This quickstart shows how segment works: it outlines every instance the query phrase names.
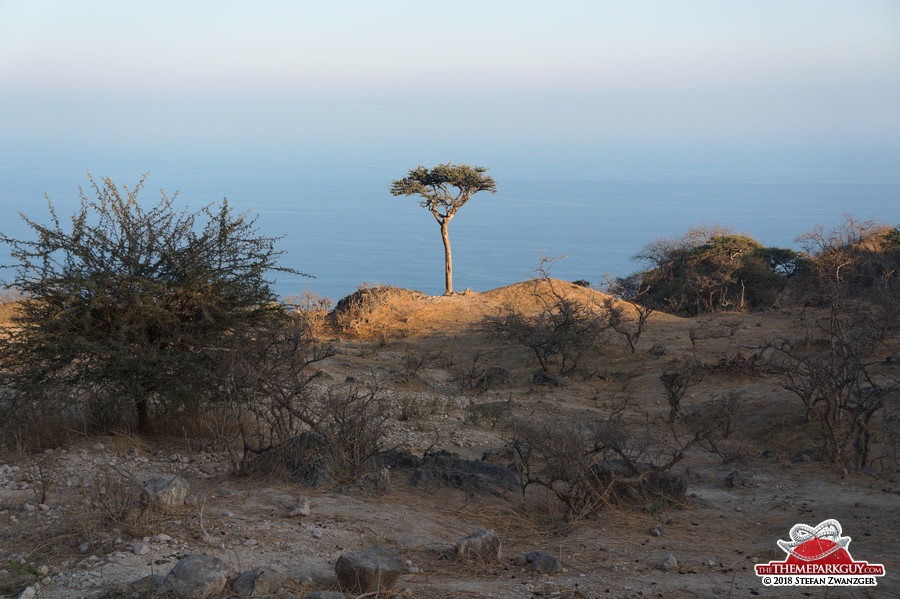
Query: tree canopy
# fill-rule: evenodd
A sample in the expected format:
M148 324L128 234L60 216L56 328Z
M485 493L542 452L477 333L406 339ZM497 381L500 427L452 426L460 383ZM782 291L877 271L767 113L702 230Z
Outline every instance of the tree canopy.
M439 224L445 251L445 294L452 294L452 259L447 225L461 207L467 203L475 193L482 191L496 193L496 184L493 178L485 174L488 169L480 166L458 165L444 163L430 169L422 166L409 170L407 177L392 182L390 192L395 196L417 196L421 198L419 205L429 210Z
M278 265L277 238L259 234L253 217L234 214L226 199L193 212L175 209L174 198L164 195L156 205L146 209L137 200L145 179L132 189L120 188L108 178L99 182L89 179L95 200L82 193L80 207L68 223L62 222L49 202L50 224L44 225L21 215L34 234L34 239L13 239L0 232L0 241L10 246L15 276L6 286L20 290L27 298L12 325L0 331L0 359L4 366L0 406L19 412L29 406L68 406L69 411L89 411L84 420L104 424L115 419L115 426L130 422L146 429L153 414L182 410L211 387L213 354L236 326L262 321L280 311L268 277L273 270L303 274Z

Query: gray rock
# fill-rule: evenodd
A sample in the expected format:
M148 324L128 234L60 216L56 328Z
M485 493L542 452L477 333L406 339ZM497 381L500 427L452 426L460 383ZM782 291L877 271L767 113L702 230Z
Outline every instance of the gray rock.
M670 571L678 568L678 563L676 558L673 554L669 554L663 558L661 563L661 567L663 571Z
M558 387L568 384L568 380L564 377L559 377L543 371L538 371L533 373L532 382L535 385Z
M340 486L339 492L345 494L351 494L357 492L367 495L374 496L378 496L390 494L392 490L390 470L387 468L382 468L379 472L365 475L348 485Z
M489 529L481 529L458 541L456 545L457 556L463 558L474 558L484 560L499 560L501 557L501 541L494 531Z
M560 561L548 551L539 550L520 555L512 559L512 563L517 566L529 566L529 571L536 572L542 574L552 574L558 572L562 567Z
M411 481L414 486L421 487L438 486L455 488L498 496L502 494L504 489L518 489L518 482L515 474L508 468L497 464L465 459L454 453L442 450L435 452L429 452L424 455L420 464L413 474Z
M231 571L229 566L221 560L212 556L202 555L188 555L177 562L157 589L156 593L165 596L176 597L180 599L205 599L223 591L227 583Z
M132 553L139 556L146 555L150 550L148 546L143 543L137 542L132 545Z
M153 592L161 585L165 578L162 574L151 574L130 583L123 588L123 593L127 594L136 593L140 594Z
M250 597L253 594L255 586L255 573L251 570L246 570L236 577L230 584L232 591L239 595Z
M665 531L662 525L658 524L650 528L650 534L655 537L659 537L663 535Z
M16 599L34 599L37 595L38 590L34 585L26 588L18 595Z
M290 517L295 517L299 516L304 517L311 515L311 507L310 503L308 499L304 499L299 502L295 508L293 508L289 514Z
M141 493L141 498L142 502L163 507L179 507L183 506L189 493L189 489L185 480L176 475L160 475L152 478L145 484Z
M725 487L736 487L741 485L745 483L746 478L745 474L739 470L735 470L726 476L725 481Z
M231 590L240 595L250 597L268 595L276 592L283 582L283 575L281 571L275 568L267 566L263 566L248 570L243 572L231 582Z
M320 590L306 595L305 599L346 599L345 595L342 593L334 591Z
M390 547L382 545L377 545L368 548L341 555L335 566L335 574L341 589L356 593L366 593L376 591L387 590L393 586L407 567L405 559L396 551Z

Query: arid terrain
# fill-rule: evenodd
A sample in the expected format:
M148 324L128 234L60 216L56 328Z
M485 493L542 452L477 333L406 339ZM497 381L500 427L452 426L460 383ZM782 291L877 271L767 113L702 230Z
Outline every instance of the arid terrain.
M611 330L576 372L544 375L529 349L486 331L484 320L512 309L528 315L546 307L541 281L530 281L486 292L433 297L395 289L340 333L327 333L338 353L314 365L322 385L352 385L374 380L390 410L384 447L419 458L443 450L457 455L451 459L509 466L510 422L563 423L608 418L616 405L626 405L625 423L645 426L664 439L669 403L660 376L680 363L704 364L706 374L688 386L681 410L730 396L735 401L734 428L713 453L696 444L670 470L688 482L685 498L673 502L637 497L603 500L575 514L539 486L529 487L524 501L520 489L487 481L482 489L464 478L417 477L417 471L392 462L379 471L376 484L323 484L313 488L270 471L234 478L225 452L200 423L186 422L183 430L157 435L80 438L42 453L10 452L0 456L0 597L34 596L47 598L125 596L124 585L154 573L166 574L180 557L191 554L215 555L239 572L258 566L278 567L285 575L273 597L301 597L320 589L337 590L333 565L341 554L377 544L393 546L407 559L409 568L395 587L379 597L416 598L792 597L900 597L900 489L890 440L879 425L873 429L872 451L880 468L846 468L818 460L821 436L816 422L806 422L803 403L784 389L778 376L745 367L764 344L785 336L802 336L810 317L796 307L688 318L653 312L632 353L624 337ZM872 588L764 587L753 565L786 557L777 544L797 522L813 526L836 518L852 541L848 548L854 559L883 564L887 574ZM129 493L155 475L183 476L192 491L184 505L165 510L129 508ZM502 539L501 559L461 559L453 552L456 541L479 529L493 529ZM900 378L900 339L894 333L869 358L872 374L886 384ZM551 574L534 573L511 561L516 555L544 549L559 559L563 569ZM557 292L588 304L597 303L597 292L555 280ZM888 399L888 414L895 414L900 402L895 394Z

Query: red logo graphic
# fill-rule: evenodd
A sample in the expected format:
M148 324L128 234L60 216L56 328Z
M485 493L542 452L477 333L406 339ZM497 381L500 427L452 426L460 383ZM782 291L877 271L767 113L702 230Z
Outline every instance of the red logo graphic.
M851 539L842 535L842 529L838 520L828 519L813 527L803 524L797 524L790 529L790 541L777 540L777 545L787 553L785 561L773 561L755 566L756 574L761 577L764 585L769 586L873 586L877 585L876 577L885 575L883 565L853 560L847 549Z

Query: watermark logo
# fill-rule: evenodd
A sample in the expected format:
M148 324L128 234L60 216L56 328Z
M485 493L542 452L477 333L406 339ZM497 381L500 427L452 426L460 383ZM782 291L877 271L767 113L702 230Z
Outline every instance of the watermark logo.
M777 545L787 553L785 561L773 561L755 566L756 573L766 586L877 586L877 578L884 575L884 565L854 560L847 549L851 539L842 535L842 527L836 519L828 519L814 527L798 523L789 530L790 540L778 540Z

